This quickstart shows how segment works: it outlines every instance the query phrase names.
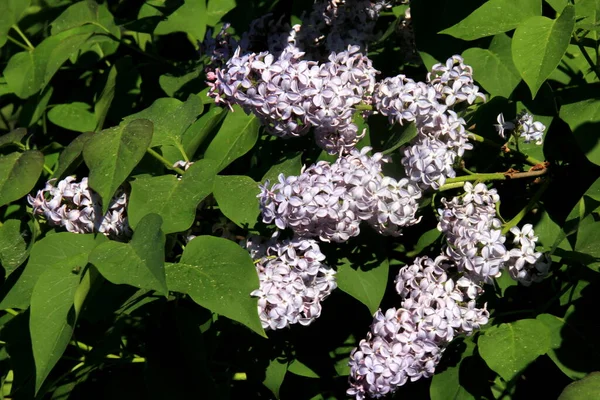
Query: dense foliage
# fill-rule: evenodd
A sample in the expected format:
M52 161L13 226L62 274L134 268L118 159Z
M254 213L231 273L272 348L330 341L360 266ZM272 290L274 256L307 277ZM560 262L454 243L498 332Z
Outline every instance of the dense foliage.
M0 0L0 7L0 331L0 399L191 399L200 398L365 399L372 398L475 399L538 398L591 399L600 392L600 348L596 342L600 264L600 0L424 0L402 1L336 0L253 1L215 0Z

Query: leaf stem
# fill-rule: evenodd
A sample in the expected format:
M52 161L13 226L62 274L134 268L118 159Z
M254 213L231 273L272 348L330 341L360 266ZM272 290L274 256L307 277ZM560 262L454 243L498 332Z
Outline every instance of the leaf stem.
M546 180L527 204L518 214L505 224L502 230L502 234L505 234L510 231L510 229L518 224L536 205L540 198L547 188L549 184L550 180Z
M466 181L478 181L483 182L503 180L521 179L524 178L536 177L544 175L549 171L545 167L541 169L537 169L531 168L530 170L523 172L510 172L512 171L493 173L475 173L471 175L466 175L447 179L444 185L440 187L439 191L443 191L462 187Z
M24 44L17 40L13 38L9 35L7 35L7 39L13 43L24 49L24 50L31 51L31 48L30 48Z
M165 158L157 152L154 150L148 147L147 152L159 161L168 169L172 170L176 172L180 175L184 175L185 171L179 168L175 167Z
M13 24L12 27L19 35L24 41L27 45L29 50L32 51L36 48L32 45L32 44L28 39L25 34L21 31L17 24Z
M4 310L6 312L14 316L20 315L18 314L20 313L11 308L8 308Z
M116 359L133 363L141 363L146 361L145 358L134 354L131 358L121 356L113 354L108 354L104 357L107 359ZM87 353L91 352L93 349L93 347L84 343L74 340L70 340L69 344L76 347L81 350Z

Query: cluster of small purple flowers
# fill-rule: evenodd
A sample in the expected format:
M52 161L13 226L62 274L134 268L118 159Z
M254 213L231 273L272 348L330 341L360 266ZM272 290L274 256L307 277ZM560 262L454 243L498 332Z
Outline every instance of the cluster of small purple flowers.
M299 176L279 176L279 182L270 187L268 180L261 186L260 203L264 223L275 223L279 229L291 228L298 237L318 237L324 241L342 242L360 234L360 221L366 221L382 234L399 236L401 227L417 224L420 219L415 217L421 192L419 188L406 179L397 180L383 175L381 164L385 160L382 154L378 153L368 157L369 146L359 151L355 149L348 154L339 158L333 163L321 161L303 170Z
M504 139L506 139L506 135L505 131L512 131L525 141L523 143L529 143L534 141L536 145L541 145L543 142L543 134L546 128L545 125L538 121L534 121L533 116L527 112L523 112L518 115L517 120L509 121L505 121L502 113L498 115L497 119L498 123L495 127L499 135Z
M96 232L101 233L111 238L123 238L131 235L126 214L127 195L123 190L119 190L112 198L107 213L103 215L100 196L88 187L88 178L84 177L80 182L76 182L72 175L55 184L55 178L47 182L44 189L38 191L35 197L28 195L28 202L33 208L34 215L43 215L49 224L64 227L67 231L77 233L91 233Z
M483 290L464 275L456 281L448 276L449 269L454 268L453 261L442 255L433 260L426 257L415 259L414 264L401 268L395 282L397 291L403 299L400 309L392 308L383 313L379 310L375 315L370 331L351 354L349 363L350 367L349 387L347 394L361 400L367 397L379 398L393 392L409 380L414 381L432 376L448 343L458 334L469 335L488 322L489 313L485 307L477 308L475 300Z
M462 198L455 197L450 201L442 199L445 208L439 210L439 218L438 229L445 235L448 245L445 250L446 255L455 262L459 271L467 276L476 283L491 283L492 279L500 276L503 269L507 268L511 277L525 285L535 281L540 281L547 273L551 262L543 253L534 251L537 240L530 224L525 225L522 230L516 227L510 229L515 238L513 242L521 247L508 250L505 245L506 238L502 232L502 224L496 215L496 207L499 197L495 189L489 189L482 182L474 186L468 181L464 186L465 194Z
M328 62L320 63L304 59L302 52L292 51L285 51L278 58L268 52L242 54L238 48L222 69L217 69L211 88L211 94L217 100L229 105L238 104L248 113L254 113L270 133L282 137L291 137L305 135L310 128L314 127L317 144L331 154L343 152L353 147L359 139L358 128L352 121L355 106L374 90L376 71L367 57L360 53L358 46L349 46L345 51L330 54Z
M405 147L402 161L407 175L412 181L418 183L424 189L432 188L437 189L445 183L446 178L455 176L453 165L456 159L472 148L465 130L465 121L452 110L457 104L464 102L472 105L477 98L486 99L474 83L470 66L464 64L461 56L453 56L444 64L435 64L427 77L427 82L417 82L403 75L384 79L376 85L373 98L375 107L380 113L388 117L391 123L415 122L418 132L418 138L409 146Z
M282 329L296 323L308 325L321 315L321 302L336 288L335 271L321 262L326 258L321 252L317 242L313 240L296 238L284 241L278 241L274 239L262 244L260 238L252 237L246 242L246 247L255 261L255 265L259 276L260 288L251 292L252 296L258 297L258 311L262 326L266 329Z

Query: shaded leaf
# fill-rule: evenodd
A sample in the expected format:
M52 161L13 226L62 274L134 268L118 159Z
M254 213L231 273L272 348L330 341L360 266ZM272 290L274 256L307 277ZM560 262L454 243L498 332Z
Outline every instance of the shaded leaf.
M279 399L279 392L287 371L287 362L279 359L271 360L265 372L265 378L262 383L275 395L275 398Z
M568 385L563 391L557 400L575 400L594 399L600 392L600 372L593 372L584 378Z
M117 189L127 178L133 169L143 157L152 140L153 128L151 121L139 119L124 123L116 127L104 130L94 135L84 144L83 155L84 160L89 169L89 184L101 197L103 201L103 214L107 211L111 199Z
M578 102L563 105L560 110L560 117L568 124L576 139L577 143L588 159L595 164L600 165L600 135L599 131L600 123L600 102L596 99L589 99Z
M268 180L271 185L277 183L279 174L284 174L285 177L292 176L297 176L300 174L302 167L302 154L298 153L295 157L289 158L282 162L278 164L273 165L265 174L261 180L261 183L264 183Z
M340 289L356 299L368 307L370 314L374 314L378 310L387 285L389 266L389 262L385 260L376 266L356 265L352 265L346 258L343 263L338 266L336 278L339 289Z
M8 133L4 134L5 135L0 136L0 148L13 144L20 144L22 139L27 133L27 129L23 128L17 128Z
M2 226L0 226L0 262L5 271L5 276L7 277L26 260L29 254L28 244L25 240L25 236L28 232L21 230L21 221L14 219L10 219L5 221L4 221Z
M0 3L0 49L7 42L8 34L12 26L19 21L27 8L29 7L31 0L5 0Z
M127 284L138 288L154 290L164 295L168 293L164 269L165 247L165 235L161 229L162 219L158 214L148 214L138 222L131 241L127 244L111 241L98 246L90 255L89 260L107 280L115 284Z
M215 174L215 163L208 160L201 160L194 163L186 172L179 181L175 175L168 175L137 179L131 183L132 189L128 205L128 215L131 226L135 228L140 220L151 212L159 215L164 219L162 228L165 233L182 232L191 227L196 215L196 208L201 201L212 192Z
M241 227L245 225L253 226L256 222L259 214L259 202L257 196L260 192L258 183L246 176L216 176L214 184L214 196L221 210L225 216Z
M108 72L106 79L105 85L97 100L94 105L94 114L97 121L97 124L94 130L98 131L102 129L111 105L115 95L117 74L118 74L117 64L113 65Z
M93 137L94 133L90 132L85 132L76 137L61 153L58 160L58 168L54 169L53 178L62 178L65 173L72 167L77 167L80 163L82 159L81 157L85 144Z
M60 104L52 108L47 115L49 120L56 125L67 129L79 132L92 131L96 128L97 123L95 115L90 110L91 108L88 104L80 102L72 102L74 103Z
M202 41L205 37L207 18L206 5L206 1L190 0L183 0L183 4L171 14L167 16L166 20L160 22L154 30L154 34L159 35L164 35L176 32L184 32L190 35L198 41Z
M209 0L206 13L207 15L206 23L211 26L216 26L217 23L221 22L221 18L236 7L236 0Z
M234 242L226 239L210 236L198 236L188 243L178 263L166 265L167 284L170 290L187 294L198 304L214 312L225 316L241 323L260 335L266 337L259 318L256 298L251 297L250 293L259 287L258 275L250 255Z
M182 143L185 153L191 158L194 156L200 146L212 131L227 114L227 110L216 107L211 109L188 128L184 133L182 137Z
M34 187L41 173L44 162L44 157L42 153L36 150L29 150L22 153L18 152L14 152L7 155L0 155L0 207L24 196Z
M444 371L436 373L432 379L429 392L431 400L467 400L476 399L473 395L469 393L465 387L460 384L460 371L463 360L468 357L472 356L475 346L473 342L467 339L465 349L461 354L461 360L455 365L447 367Z

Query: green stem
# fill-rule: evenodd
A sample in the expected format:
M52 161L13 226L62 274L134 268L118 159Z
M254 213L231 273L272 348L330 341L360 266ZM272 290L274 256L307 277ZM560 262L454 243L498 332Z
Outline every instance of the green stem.
M542 185L524 208L513 218L505 224L502 230L502 234L506 235L505 234L510 231L510 229L518 224L536 205L540 198L547 188L549 184L550 180L546 180Z
M24 41L27 45L30 51L33 51L35 48L25 35L20 29L17 24L12 25L12 27L19 35Z
M159 161L168 169L172 170L176 172L180 175L184 175L185 171L179 168L173 166L170 162L157 152L150 148L149 149L148 147L147 152Z
M141 363L146 361L145 358L134 354L132 358L123 357L118 355L112 354L107 354L104 358L111 359L116 359L126 361L133 363ZM91 352L93 349L93 347L84 343L74 340L70 340L69 344L76 347L81 350L87 353Z
M45 163L43 166L43 169L51 176L52 176L54 172L53 171L53 170L49 168Z
M583 45L580 41L576 33L572 36L582 54L587 62L595 73L598 79L600 80L600 73L596 65L590 57Z
M547 173L548 169L545 168L537 170L530 169L529 171L512 173L507 172L491 173L478 173L447 179L444 185L440 187L439 191L443 191L463 187L464 182L471 181L486 182L490 181L507 180L518 179L542 176Z
M8 308L4 310L6 312L14 316L20 315L18 314L20 313L11 308Z
M13 43L17 45L25 50L29 51L31 50L30 48L19 41L15 39L10 36L7 36L7 39Z

